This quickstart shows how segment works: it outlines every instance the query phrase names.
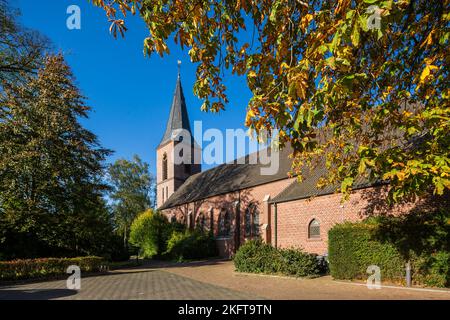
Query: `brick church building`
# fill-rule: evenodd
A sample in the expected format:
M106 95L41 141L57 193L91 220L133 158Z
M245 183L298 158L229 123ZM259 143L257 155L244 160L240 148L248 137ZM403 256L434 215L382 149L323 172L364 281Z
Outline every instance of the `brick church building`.
M323 255L327 254L327 235L330 228L337 223L361 220L369 214L386 210L390 212L405 212L411 206L400 206L388 209L385 204L386 186L369 183L362 179L355 184L349 200L341 204L342 195L337 192L338 188L331 186L321 189L316 187L319 178L326 173L325 168L319 167L304 174L303 180L300 184L296 178L290 178L287 173L291 170L290 148L280 151L279 171L274 175L260 175L261 164L249 164L227 163L202 172L200 164L172 164L171 154L179 141L173 138L173 133L182 129L191 132L188 113L179 75L166 128L161 142L157 148L157 208L172 221L176 220L184 223L191 228L198 226L206 230L213 230L221 257L231 257L239 246L248 239L259 237L264 241L279 247L301 247L306 251Z

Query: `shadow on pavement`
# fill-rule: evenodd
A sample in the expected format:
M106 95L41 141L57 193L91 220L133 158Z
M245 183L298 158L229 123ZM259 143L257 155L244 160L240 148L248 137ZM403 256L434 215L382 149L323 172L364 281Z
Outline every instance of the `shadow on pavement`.
M0 289L0 300L46 300L66 297L71 296L77 294L77 290L61 289L28 289L21 290L17 289L10 289L12 290L4 289Z
M217 258L219 259L213 259L196 261L186 262L177 262L169 261L155 260L151 260L145 261L141 268L148 268L152 269L165 268L172 268L193 267L206 266L217 265L221 264L225 262L230 261L229 259L223 259Z

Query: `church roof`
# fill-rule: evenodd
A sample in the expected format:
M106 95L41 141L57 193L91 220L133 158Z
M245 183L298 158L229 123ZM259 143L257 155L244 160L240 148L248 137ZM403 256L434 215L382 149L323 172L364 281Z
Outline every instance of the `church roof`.
M178 131L176 130L185 129L191 133L191 129L184 95L181 83L180 75L178 75L177 81L169 116L164 135L159 145L161 146L172 140L172 133Z
M278 203L310 198L312 197L332 194L338 192L340 188L340 184L328 185L322 188L317 187L320 178L326 176L327 170L323 163L312 169L306 169L302 174L303 178L301 182L295 181L287 187L269 202L274 203ZM371 181L367 178L359 175L356 179L352 187L353 190L369 187L380 184L382 183Z
M288 173L291 168L291 160L288 155L293 152L290 148L286 148L280 151L279 162L279 167L277 173L273 175L261 175L261 168L270 166L269 165L255 164L249 164L248 160L250 156L246 156L245 164L239 164L237 160L232 163L224 164L191 176L184 183L159 209L163 210L184 204L197 201L219 195L229 193L279 180L288 178Z
M236 160L232 163L220 165L216 167L192 176L158 209L162 210L167 209L188 203L200 201L211 197L241 190L288 178L288 174L291 170L292 161L289 156L292 152L291 147L287 147L280 151L279 166L278 172L274 175L261 175L260 168L268 166L260 164L242 164L237 164ZM278 203L324 195L331 194L338 192L340 185L333 185L318 189L317 184L320 178L326 175L327 170L323 161L322 163L311 169L305 169L303 173L303 179L301 183L295 180L269 202L274 203ZM359 189L381 184L380 182L373 182L364 177L358 177L353 185L353 189ZM244 158L248 159L249 155Z

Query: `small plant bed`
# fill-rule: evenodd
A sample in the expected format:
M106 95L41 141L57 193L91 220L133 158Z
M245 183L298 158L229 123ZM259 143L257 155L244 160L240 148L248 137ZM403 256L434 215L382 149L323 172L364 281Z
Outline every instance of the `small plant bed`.
M108 264L103 258L97 257L79 257L77 258L50 258L28 259L8 261L0 261L0 280L2 283L6 281L10 282L26 280L44 280L59 279L70 276L68 275L67 270L69 266L79 266L83 276L87 275L105 272L108 270Z
M145 264L145 260L139 259L140 260L133 259L131 259L127 261L111 262L108 265L108 269L111 270L116 270L120 269L137 267L141 266Z
M315 254L306 253L301 250L292 248L283 249L279 249L264 243L260 240L250 240L240 247L233 259L236 271L243 273L252 273L270 275L277 275L294 277L311 278L317 277L326 274L327 270L326 264Z

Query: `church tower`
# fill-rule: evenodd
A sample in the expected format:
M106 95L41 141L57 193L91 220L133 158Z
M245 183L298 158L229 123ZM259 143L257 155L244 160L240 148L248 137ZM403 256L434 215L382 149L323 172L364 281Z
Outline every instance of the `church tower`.
M194 152L199 150L196 146L190 126L188 114L180 78L180 73L179 71L169 117L164 135L157 149L157 208L161 207L170 197L190 176L200 172L201 168L200 161L194 158ZM174 158L180 155L187 149L185 148L179 152L181 143L189 148L187 153L185 154L183 164Z

